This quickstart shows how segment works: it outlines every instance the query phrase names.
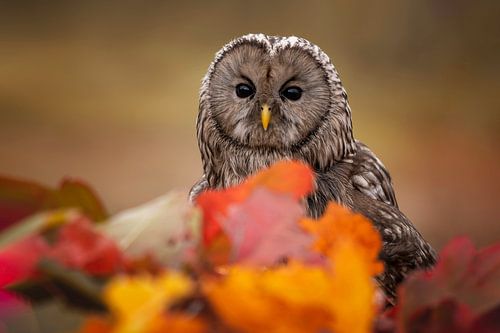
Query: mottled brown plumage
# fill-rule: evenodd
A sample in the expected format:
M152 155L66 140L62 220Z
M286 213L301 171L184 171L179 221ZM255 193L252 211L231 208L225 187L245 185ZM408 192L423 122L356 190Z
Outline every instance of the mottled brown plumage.
M259 34L252 34L235 39L218 52L202 83L197 129L198 142L203 162L204 176L191 190L190 197L193 201L198 193L208 188L223 188L238 184L251 174L279 160L290 159L304 161L312 167L316 175L316 189L307 201L307 213L315 218L322 214L328 201L333 200L367 216L381 233L384 243L381 257L385 262L386 270L379 280L388 295L393 297L397 285L411 269L430 267L435 261L434 251L406 217L399 211L389 174L381 162L368 147L353 138L351 116L346 94L336 70L325 53L305 39L294 37L276 37ZM271 117L268 127L264 126L263 107L269 107Z

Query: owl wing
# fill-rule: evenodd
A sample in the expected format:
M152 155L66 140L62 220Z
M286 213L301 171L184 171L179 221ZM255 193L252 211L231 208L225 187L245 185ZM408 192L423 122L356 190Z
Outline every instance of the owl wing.
M389 298L394 300L396 296L396 287L405 277L410 272L416 269L426 269L432 267L436 261L436 254L430 244L426 242L422 236L407 217L397 208L384 202L372 198L358 192L354 194L355 205L353 209L370 219L381 234L383 242L383 249L380 255L380 259L385 263L385 272L378 279L380 284L384 289Z
M397 208L398 206L390 175L383 164L367 146L356 140L357 152L353 159L354 169L351 177L351 181L355 189L371 198L391 205Z

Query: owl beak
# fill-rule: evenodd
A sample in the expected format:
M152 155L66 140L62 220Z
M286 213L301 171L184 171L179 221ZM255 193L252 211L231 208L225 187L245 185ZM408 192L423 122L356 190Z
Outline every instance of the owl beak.
M266 104L262 104L261 109L261 119L264 130L267 130L270 120L271 116L271 114L269 106L265 103Z

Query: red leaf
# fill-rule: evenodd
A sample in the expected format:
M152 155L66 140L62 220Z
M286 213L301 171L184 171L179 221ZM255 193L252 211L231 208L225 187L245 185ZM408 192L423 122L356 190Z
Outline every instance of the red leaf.
M55 258L61 263L69 267L81 269L86 272L95 275L103 275L115 272L123 267L123 259L121 253L115 242L101 234L94 229L90 220L84 217L79 217L70 223L63 226L59 232L58 240L51 249L48 255L53 258Z
M49 246L45 240L39 235L33 235L8 246L0 252L0 288L15 282L20 281L32 276L36 271L36 266L41 256L48 252Z
M424 333L429 332L441 333L453 332L455 333L468 332L468 328L471 324L473 315L467 306L451 299L446 299L434 306L425 307L415 312L409 319L407 327L411 327L410 331L415 333L420 332Z
M485 313L474 321L469 331L471 333L496 333L500 332L500 304L491 310Z
M2 230L14 223L44 208L47 199L50 195L50 190L43 186L37 183L18 180L0 176L0 230Z
M113 273L123 268L123 257L117 245L110 239L97 232L90 220L80 215L75 217L57 230L54 244L49 244L43 235L39 233L33 234L7 246L0 251L0 287L34 277L37 272L37 263L44 257L51 258L68 267L82 270L93 275L100 275Z
M220 223L227 215L228 207L234 204L244 201L257 188L265 188L276 193L286 194L297 201L311 192L314 184L314 178L312 170L305 164L299 162L285 161L281 161L249 178L243 183L238 186L229 188L221 191L207 191L201 194L197 199L197 203L202 209L204 218L203 233L203 237L205 244L209 244L218 234L221 230Z
M75 207L81 209L83 213L96 221L103 220L108 216L100 200L95 193L88 185L81 181L72 179L64 179L61 183L58 189L50 188L34 182L4 177L0 177L0 231L20 220L37 212L44 210L68 207Z
M232 261L263 265L272 265L287 257L292 257L296 259L313 260L319 260L319 256L314 254L310 250L312 242L312 236L304 231L300 226L298 222L304 214L304 209L302 205L290 196L271 192L265 188L255 190L242 204L230 206L227 217L222 222L222 228L231 241L232 245Z
M472 320L476 320L488 311L500 305L500 243L477 251L469 240L465 238L457 238L449 243L442 251L438 263L431 272L417 272L410 276L400 289L398 312L398 321L401 331L413 330L416 315L424 313L433 318L439 315L439 311L446 309L448 314L463 315L465 309L471 313L471 320L450 322L449 332L460 329L451 325L461 325L460 330L466 331ZM428 321L429 326L435 325L436 321ZM450 302L454 303L452 311L450 303L445 302ZM453 313L458 310L458 314Z

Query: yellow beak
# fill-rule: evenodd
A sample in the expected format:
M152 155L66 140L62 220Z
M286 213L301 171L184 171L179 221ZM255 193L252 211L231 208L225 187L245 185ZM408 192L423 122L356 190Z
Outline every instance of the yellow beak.
M271 113L268 105L267 104L263 104L261 107L261 119L264 130L267 130L270 120L271 117Z

